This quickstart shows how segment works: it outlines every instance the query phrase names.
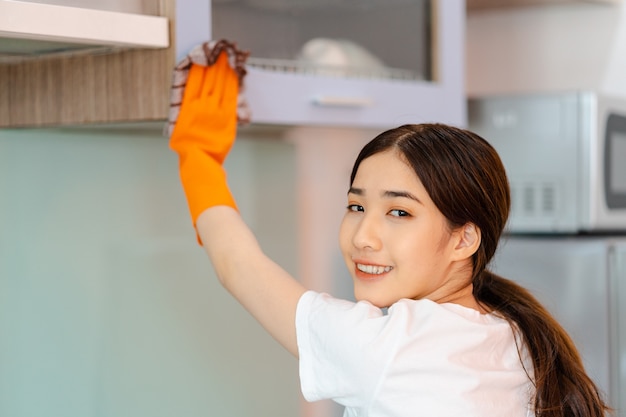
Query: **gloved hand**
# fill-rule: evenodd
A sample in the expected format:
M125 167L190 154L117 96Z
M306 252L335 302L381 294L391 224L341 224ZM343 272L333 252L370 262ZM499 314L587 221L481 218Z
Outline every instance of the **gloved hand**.
M239 90L238 77L229 64L227 53L222 51L214 65L206 67L194 64L190 68L179 114L173 131L170 138L170 146L179 156L179 168L181 180L187 199L194 228L198 217L207 208L218 205L225 205L237 208L226 181L226 174L222 165L235 140L237 124L237 102Z

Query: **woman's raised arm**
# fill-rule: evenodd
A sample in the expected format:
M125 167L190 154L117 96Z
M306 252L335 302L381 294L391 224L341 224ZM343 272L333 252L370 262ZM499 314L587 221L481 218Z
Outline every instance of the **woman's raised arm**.
M239 81L237 75L229 63L227 51L222 51L214 64L205 65L190 65L180 109L170 140L170 146L179 156L179 169L191 216L200 243L204 246L222 284L261 324L272 336L293 354L297 356L295 313L298 300L305 290L303 286L263 253L251 231L242 219L227 184L226 175L222 164L234 142L236 134Z
M297 356L295 321L296 306L301 295L305 292L305 288L288 273L264 254L258 244L256 239L237 211L227 206L217 206L208 209L201 214L197 221L196 227L205 249L223 286L252 314L269 333L293 355Z

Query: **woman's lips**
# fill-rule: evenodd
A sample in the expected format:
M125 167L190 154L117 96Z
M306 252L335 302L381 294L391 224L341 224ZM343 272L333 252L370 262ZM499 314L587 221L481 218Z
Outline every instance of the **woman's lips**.
M386 266L355 262L355 275L358 279L363 280L375 280L379 279L383 277L392 270L393 270L393 266Z

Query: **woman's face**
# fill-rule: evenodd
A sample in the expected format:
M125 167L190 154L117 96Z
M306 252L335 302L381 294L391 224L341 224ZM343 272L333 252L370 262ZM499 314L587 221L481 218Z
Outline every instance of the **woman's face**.
M435 205L411 167L394 151L386 151L369 157L361 162L348 195L348 207L340 228L340 244L343 256L354 282L354 292L357 300L366 300L379 307L387 307L402 298L418 299L425 298L444 303L459 287L458 276L455 272L455 248L458 244L458 232L451 231L444 216Z

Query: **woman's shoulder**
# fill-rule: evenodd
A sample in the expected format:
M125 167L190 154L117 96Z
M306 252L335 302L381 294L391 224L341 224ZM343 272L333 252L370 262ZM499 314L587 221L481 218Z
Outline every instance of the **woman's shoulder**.
M435 327L439 328L466 329L471 332L482 331L492 333L511 332L510 324L504 319L493 313L484 314L471 308L451 303L439 303L426 299L415 300L409 299L401 299L387 309L381 309L366 301L353 301L336 298L328 294L308 290L302 297L299 303L297 316L299 321L315 321L319 320L326 323L333 322L343 327L347 325L379 328L383 327L392 328L409 329L413 332L425 332Z
M483 313L473 308L454 303L440 303L427 299L414 300L412 299L401 299L389 308L388 315L405 315L418 317L422 320L426 318L433 318L440 321L445 321L453 323L466 323L469 325L503 325L509 328L509 323L496 313L492 312L488 313Z

